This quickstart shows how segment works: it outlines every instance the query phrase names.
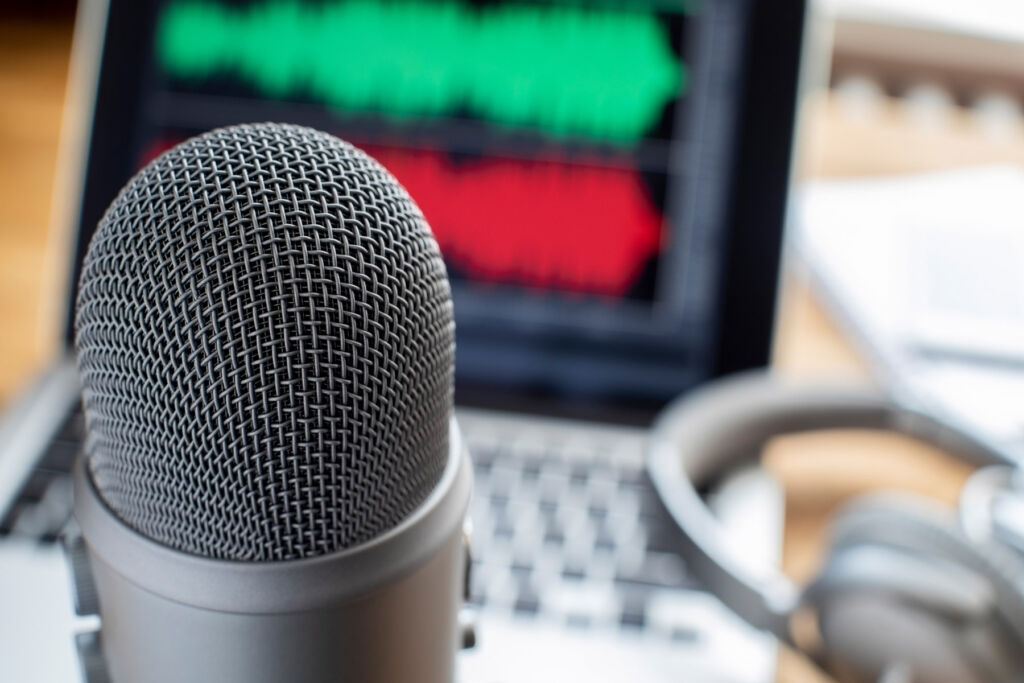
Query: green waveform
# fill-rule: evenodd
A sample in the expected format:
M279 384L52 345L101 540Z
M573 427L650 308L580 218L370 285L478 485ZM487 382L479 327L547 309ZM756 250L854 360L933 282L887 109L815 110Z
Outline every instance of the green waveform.
M369 1L361 0L314 5L278 0L243 8L187 0L167 6L158 26L157 51L162 67L175 78L198 80L221 74L241 78L269 98L309 95L336 109L379 112L400 117L437 117L463 110L501 125L541 129L556 136L588 136L623 142L637 139L658 120L664 105L686 89L688 72L671 49L668 32L654 14L623 9L506 4L472 7L456 2Z

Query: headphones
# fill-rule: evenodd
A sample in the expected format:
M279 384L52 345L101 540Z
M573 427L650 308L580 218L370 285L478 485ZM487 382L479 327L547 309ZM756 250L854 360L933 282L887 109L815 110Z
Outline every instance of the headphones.
M763 373L748 373L717 381L668 405L653 424L647 461L648 473L666 509L682 532L683 555L691 571L728 607L753 626L765 630L805 654L839 681L968 683L1024 681L1024 490L1011 458L954 425L870 391L793 387ZM755 460L768 440L782 434L841 428L879 429L897 432L935 446L979 468L961 491L959 515L934 502L905 494L863 495L843 508L831 525L829 553L819 576L804 587L797 586L774 566L754 566L731 541L698 492L737 466ZM815 643L801 642L794 625L806 615L817 625Z

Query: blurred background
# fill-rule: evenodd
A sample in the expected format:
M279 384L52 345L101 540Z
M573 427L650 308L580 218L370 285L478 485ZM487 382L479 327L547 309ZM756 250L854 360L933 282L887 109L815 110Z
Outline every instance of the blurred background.
M963 420L1011 449L1024 441L1024 261L1024 4L1014 0L823 0L815 4L804 93L800 103L796 168L773 363L780 372L808 381L837 378L886 386ZM61 321L53 291L67 267L51 199L57 176L65 93L81 85L68 77L76 3L38 1L0 4L0 292L0 408L57 353ZM896 485L952 502L967 470L934 450L890 436L862 433L830 433L780 439L770 447L767 462L783 483L787 496L783 566L796 579L811 576L821 554L820 534L831 509L857 491ZM490 274L498 282L534 282L576 293L610 292L645 297L643 277L629 284L616 280L617 262L595 265L604 277L510 268L499 259L459 262L458 243L466 232L455 218L439 239L459 271ZM197 61L178 49L184 31L219 18L186 8L165 20L160 44L165 68L187 79L220 58L213 40ZM431 178L445 171L430 154L414 157L390 149L385 141L369 148L406 183L431 216ZM576 125L607 139L632 135L628 110L615 119L588 122L561 111L547 120L555 135ZM461 188L469 196L531 180L496 166L480 176L483 186ZM138 162L145 161L192 132L155 136ZM272 70L252 77L270 93L288 87ZM815 680L794 661L783 680ZM404 91L394 109L417 108L416 92ZM614 181L597 174L589 182Z
M1004 164L1024 164L1024 122L1021 117L1024 75L1024 14L1014 0L970 3L904 0L823 0L816 4L816 41L801 109L797 171L798 188L807 188L819 179L866 178ZM56 265L47 260L51 220L51 209L76 4L68 1L0 3L0 72L5 86L0 129L0 243L4 257L0 280L0 305L5 319L0 347L0 404L55 354L53 327L60 322L44 304L45 271ZM787 287L779 331L778 364L795 372L848 372L864 363L859 354L849 353L846 335L835 334L844 344L825 344L834 316L825 312L812 286ZM815 217L830 222L844 207L820 207L814 202ZM982 210L985 197L963 197L967 211Z

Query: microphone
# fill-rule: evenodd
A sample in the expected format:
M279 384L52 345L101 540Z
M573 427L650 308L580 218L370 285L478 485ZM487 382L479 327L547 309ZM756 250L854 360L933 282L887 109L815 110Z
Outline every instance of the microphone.
M389 172L363 152L333 136L304 127L268 123L221 128L184 142L150 162L122 190L101 220L84 259L76 305L76 345L88 437L75 472L75 508L98 593L103 654L113 683L267 683L320 681L450 683L453 678L467 558L463 525L472 485L471 468L452 415L454 332L449 284L439 250L418 207Z

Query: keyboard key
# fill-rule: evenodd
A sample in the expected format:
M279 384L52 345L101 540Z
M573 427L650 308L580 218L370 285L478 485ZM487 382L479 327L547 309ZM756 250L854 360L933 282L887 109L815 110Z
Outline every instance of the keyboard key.
M553 614L568 617L572 615L585 615L589 617L591 625L611 624L617 621L620 610L619 600L611 584L606 582L583 581L572 583L562 583L557 590L552 590L547 597L545 606Z
M606 508L610 505L616 496L618 491L616 479L612 476L603 473L601 474L592 474L588 481L587 490L588 501L590 505Z
M624 598L622 610L619 619L620 626L626 629L633 629L638 630L643 628L646 623L646 599L640 595L629 595Z
M616 549L620 556L624 553L640 555L644 553L646 546L646 531L643 525L638 520L634 519L631 523L621 520L610 529L616 544Z
M596 550L604 552L614 552L617 544L615 536L606 524L601 524L598 529L596 537L594 541L594 546Z
M475 469L483 469L489 472L496 457L495 452L489 449L474 448L471 444L469 448L473 464Z
M586 566L587 579L592 581L605 582L611 585L613 581L616 571L614 555L610 553L607 553L595 550L588 562Z
M621 491L611 500L609 508L609 523L616 525L623 525L630 526L635 525L638 515L640 507L639 494L634 491Z
M542 486L550 486L556 488L564 488L569 481L570 475L570 469L565 461L549 458L543 461L539 477Z
M539 480L542 468L542 463L541 459L534 457L530 457L523 463L522 470L522 479L526 482L535 482Z
M500 496L511 496L518 482L520 475L519 470L510 463L502 461L496 461L493 466L490 475L490 489L491 497Z
M480 485L488 480L488 478L491 472L491 461L483 462L478 462L474 460L473 465L474 474L475 476L477 485Z
M526 588L521 590L513 605L513 609L516 614L520 616L532 616L536 615L540 608L540 601L536 592L529 588Z
M590 475L587 465L583 463L577 463L571 468L569 481L571 486L581 488L586 486Z
M572 581L579 581L583 580L586 574L584 567L579 564L571 563L562 568L561 576L565 579Z
M507 541L511 540L515 534L515 529L510 520L503 515L498 518L498 520L494 526L493 537Z
M554 516L558 511L559 507L559 503L557 499L550 498L546 499L543 496L538 502L538 510L545 516Z
M556 505L545 504L538 502L538 512L542 523L549 525L556 522L559 518L558 513L558 506Z
M592 504L588 506L587 513L589 518L595 522L602 523L608 518L608 508L603 505Z
M546 544L560 546L565 542L565 535L564 530L557 521L552 520L547 526L544 537L544 543Z
M509 496L504 494L492 494L489 499L491 509L495 512L503 512L507 507L510 500Z
M645 475L645 471L641 463L635 467L621 467L617 470L619 486L620 490L636 490L643 485Z
M528 578L533 571L533 563L531 559L521 557L517 557L513 562L510 568L514 575L518 577L522 577L524 576Z

